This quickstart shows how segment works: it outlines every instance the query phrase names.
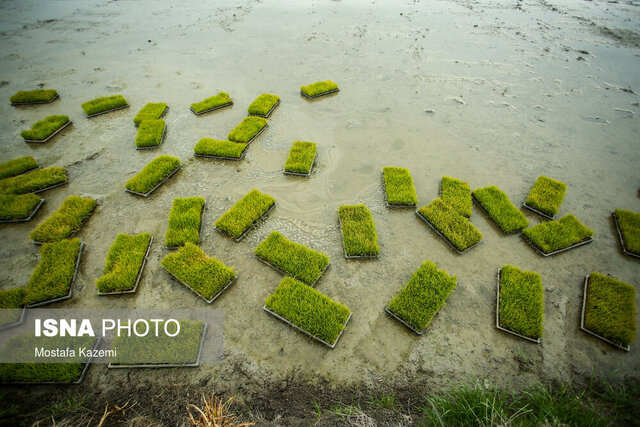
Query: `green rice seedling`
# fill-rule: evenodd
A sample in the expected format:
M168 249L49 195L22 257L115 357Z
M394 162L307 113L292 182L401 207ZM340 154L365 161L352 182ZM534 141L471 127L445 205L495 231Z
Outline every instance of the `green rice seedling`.
M266 299L265 304L267 311L273 314L314 338L333 348L336 344L351 315L350 310L343 304L336 302L309 286L290 277L285 277L280 283L275 292Z
M228 138L230 141L244 143L249 143L261 133L268 125L267 120L260 117L250 116L243 119L244 120L228 134Z
M339 91L338 85L330 80L322 81L307 85L300 88L301 94L308 98L314 98L325 95L331 94Z
M152 238L149 233L142 233L137 235L118 234L109 251L103 272L103 276L96 281L96 286L99 292L103 294L135 291L144 266L146 256L150 247Z
M435 315L445 304L446 300L456 286L456 276L451 276L431 261L425 261L413 275L410 280L390 302L386 311L403 323L419 335L428 326Z
M162 265L169 273L194 292L210 303L214 301L226 288L232 284L236 277L235 271L231 268L227 267L221 262L213 257L209 257L197 246L187 241L184 246L180 247L177 252L167 255L161 262Z
M136 146L138 149L149 148L158 148L162 143L166 127L165 126L165 121L161 119L156 120L146 120L140 124L135 141Z
M136 175L127 181L125 187L128 192L147 197L167 179L175 173L180 167L180 160L176 157L165 155L160 155L153 160L148 164Z
M543 332L544 294L541 277L538 273L522 270L510 265L505 265L499 270L498 301L497 314L496 319L498 328L539 343Z
M11 105L19 105L40 104L49 103L58 98L59 96L56 90L52 89L35 89L37 90L25 91L20 91L13 95L10 99Z
M46 142L71 123L68 116L64 115L52 115L35 123L29 130L25 130L21 132L21 135L26 142Z
M338 210L339 217L343 238L344 249L346 258L358 258L377 257L379 254L379 246L377 240L378 237L372 215L369 210L364 204L358 205L348 205L340 206Z
M523 230L523 234L526 239L545 256L551 255L555 253L570 249L577 246L588 243L592 240L593 231L585 226L574 216L570 214L560 219L540 224Z
M392 207L413 207L417 205L417 197L412 178L407 168L393 167L384 167L382 172L387 206Z
M199 356L201 349L201 344L206 325L200 321L192 321L183 318L180 322L180 333L174 337L161 333L157 336L150 334L143 336L119 336L114 338L111 349L117 349L117 355L110 359L109 368L133 366L148 367L184 366L196 366L199 361ZM164 321L159 321L158 330L164 331ZM170 323L167 327L172 334L175 326Z
M293 242L284 237L281 233L274 231L255 249L255 254L260 258L284 274L289 275L303 282L308 285L313 286L329 266L329 259L326 255L298 243Z
M62 185L67 182L67 172L65 168L61 167L51 167L47 168L34 170L25 174L0 180L0 194L18 194L37 193Z
M58 209L37 226L30 234L30 238L39 243L44 242L55 242L69 237L78 231L91 216L97 206L97 202L93 199L76 196L69 196Z
M548 218L553 219L559 208L564 198L566 190L566 184L562 182L543 176L539 176L529 193L524 206L529 209Z
M635 212L628 210L616 209L614 213L614 218L623 249L624 253L634 256L640 256L640 213Z
M263 94L256 98L248 108L248 114L251 115L259 116L264 118L268 118L273 110L276 108L280 101L280 97L272 94Z
M623 349L629 350L629 345L635 340L636 332L636 312L635 297L636 291L634 286L616 279L593 271L587 278L583 306L581 328L586 331L592 333Z
M199 102L191 104L190 108L193 113L197 115L223 108L232 105L233 103L228 93L220 92L216 95L211 97L206 98Z
M38 162L31 156L24 156L1 163L0 164L0 179L2 179L17 176L33 170L39 168Z
M311 142L294 141L284 167L284 173L287 174L303 175L307 176L310 175L316 156L316 144Z
M494 185L482 188L473 191L473 196L477 201L499 227L502 231L508 234L518 232L527 227L529 223L524 214L516 207L512 204L507 195Z
M37 196L33 194L15 195L4 195L0 194L0 222L21 222L30 220L43 201Z
M116 110L128 107L129 106L127 100L121 95L112 95L114 96L100 97L84 103L81 105L83 110L88 117L91 117L110 112Z
M11 326L14 326L21 322L22 316L22 308L24 305L23 301L26 291L24 287L16 287L16 288L1 290L0 293L0 330L4 329Z
M188 242L192 243L197 245L200 241L200 232L202 219L205 203L205 199L201 197L193 197L189 198L177 198L173 200L173 205L170 213L168 229L166 233L165 242L166 246L171 248L181 246Z
M256 222L272 208L275 204L274 198L255 189L253 189L217 220L215 224L216 228L226 233L238 241L254 226Z
M34 271L29 281L26 286L26 293L24 296L23 303L28 306L33 306L48 302L52 300L70 298L74 279L79 261L82 248L82 244L77 238L69 240L63 240L53 243L44 243L40 251L41 261Z
M201 157L221 158L222 159L237 160L242 159L248 144L244 143L238 143L226 140L217 140L209 138L202 138L196 145L194 148L195 155Z
M470 248L480 242L483 236L471 222L457 211L448 203L439 198L433 200L429 205L419 208L417 212L418 216L425 220L428 224L460 253Z
M459 213L468 219L472 214L472 199L470 187L468 183L451 177L443 176L441 184L441 199L448 203Z
M167 103L147 103L138 113L134 118L133 121L136 127L140 125L143 121L148 120L154 120L161 119L164 115L168 109Z

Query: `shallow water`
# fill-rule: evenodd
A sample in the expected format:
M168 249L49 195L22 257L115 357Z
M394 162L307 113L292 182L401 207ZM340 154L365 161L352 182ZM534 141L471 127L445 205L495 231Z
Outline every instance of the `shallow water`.
M207 202L201 248L238 270L239 280L214 305L225 310L225 362L185 372L108 372L103 366L92 367L86 380L107 387L126 377L163 381L171 374L192 382L211 376L219 390L250 388L291 377L317 382L377 384L388 381L403 384L426 377L440 383L484 376L494 383L514 386L551 378L565 381L595 373L619 378L640 376L640 359L596 341L578 330L584 276L598 270L637 285L640 281L640 262L621 255L610 215L616 207L640 211L638 195L640 56L640 9L637 2L481 1L317 1L291 2L275 1L192 3L183 8L170 1L65 2L5 1L0 7L0 99L41 84L59 90L62 99L47 106L16 108L0 104L0 159L32 154L44 166L67 166L70 184L44 193L47 203L32 223L0 226L3 289L26 283L39 257L27 234L70 194L95 197L102 203L79 236L86 244L75 296L64 307L201 307L205 303L172 280L160 265L169 211L174 197L203 196ZM573 213L595 232L593 244L550 258L541 257L516 236L504 236L475 206L472 221L484 235L483 243L468 253L457 255L409 210L388 210L384 205L380 173L387 164L410 168L421 205L437 197L442 174L466 180L474 188L497 184L519 206L540 173L565 182L569 189L558 215ZM264 313L261 306L282 277L253 257L252 250L273 230L331 256L331 266L316 288L352 309L353 317L335 350L327 350ZM542 345L530 344L495 330L495 270L505 263L541 273L545 290L545 332ZM457 289L420 339L384 314L383 308L424 260L431 260L459 279ZM151 232L156 239L137 296L98 298L93 282L100 276L108 249L117 233ZM221 162L193 158L193 146L201 137L223 138L246 114L247 105L264 92L278 94L283 100L269 120L269 129L252 144L243 162ZM344 261L337 206L364 202L373 213L382 255L378 261ZM279 204L266 221L238 244L213 230L215 220L253 187L274 196ZM159 153L180 157L183 169L147 200L124 193L124 183ZM135 151L133 116L148 102L168 102L167 137L159 151ZM311 179L284 176L281 170L293 140L316 141L319 157ZM37 120L54 113L70 115L75 125L44 146L25 144L18 134ZM87 120L79 105L96 96L123 93L132 108ZM235 106L196 118L188 105L223 90L230 93ZM340 85L341 93L310 103L297 94L301 85L330 78ZM533 226L542 219L525 211Z

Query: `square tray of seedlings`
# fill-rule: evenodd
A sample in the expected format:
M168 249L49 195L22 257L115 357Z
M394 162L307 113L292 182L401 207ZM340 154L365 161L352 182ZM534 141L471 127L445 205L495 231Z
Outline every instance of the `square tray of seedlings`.
M199 102L191 104L190 109L193 113L197 115L201 115L206 113L224 108L232 105L233 103L228 93L220 92L216 95L211 97L206 98Z
M630 351L630 343L636 339L636 312L635 297L636 291L634 286L611 277L599 273L593 272L585 278L583 294L580 329L622 350Z
M348 323L351 317L351 312L346 306L333 300L311 287L290 277L285 277L273 293L266 300L263 309L268 313L306 335L333 349L336 345Z
M136 292L143 273L149 252L154 238L148 233L142 233L137 235L118 234L109 251L102 277L96 281L97 295L101 296L112 295L132 294Z
M182 167L179 159L175 157L166 155L160 155L153 160L148 164L136 175L127 181L125 185L125 191L138 196L144 197L148 197L157 189L176 173Z
M172 207L169 218L169 223L165 238L165 244L167 249L176 249L188 242L192 243L197 245L200 241L200 234L203 222L203 217L205 209L205 199L201 197L192 197L188 198L177 198L173 200Z
M34 194L12 195L4 195L0 194L0 223L17 223L30 221L45 202L45 199L41 199Z
M390 302L385 311L416 334L421 335L441 308L445 305L446 300L454 289L457 281L456 276L451 276L431 261L425 261L413 275L410 280Z
M0 194L12 194L16 195L32 193L40 193L63 185L67 183L67 172L65 168L61 167L50 167L42 169L36 169L30 172L20 175L0 180Z
M382 173L382 177L385 199L385 203L388 208L415 208L417 205L417 198L415 189L412 178L407 168L393 167L384 167Z
M80 230L85 223L92 215L98 203L93 199L76 196L69 196L58 209L44 220L30 234L30 238L37 244L47 243L59 241L70 237Z
M328 256L298 243L290 241L279 232L273 231L267 238L256 247L255 254L259 260L268 265L278 272L286 276L290 276L308 285L313 287L328 268L330 264Z
M562 182L541 175L536 181L529 193L523 207L540 215L546 218L553 220L564 198L566 190L566 184Z
M180 333L175 338L164 334L156 336L150 334L142 337L136 335L115 337L112 344L112 348L117 348L117 354L116 358L111 358L107 366L109 369L126 368L159 368L196 367L200 364L207 328L207 324L200 321L194 321L183 319L180 322ZM160 329L165 330L164 322L159 322Z
M21 325L24 323L26 308L24 305L23 301L26 290L24 287L17 287L0 291L0 331Z
M377 234L373 218L369 210L363 203L359 205L348 205L340 206L338 210L338 217L343 239L344 254L346 259L377 259L380 251L377 239Z
M164 119L158 119L156 120L146 120L139 126L135 142L137 150L146 150L159 148L162 144L166 135L166 127Z
M1 163L0 164L0 179L3 179L17 176L25 174L39 168L38 162L31 156L25 156L18 158L14 159Z
M72 123L67 115L51 115L42 120L36 122L31 128L32 129L22 131L21 135L26 143L44 143L49 141Z
M210 304L221 295L229 287L235 282L237 277L236 273L233 269L226 266L214 257L209 257L197 246L188 242L176 252L169 254L162 259L161 265L179 282Z
M545 257L557 254L592 242L593 231L585 226L574 216L570 214L558 220L542 223L537 225L523 230L522 235L528 244Z
M253 189L240 200L216 221L215 226L216 229L226 234L238 242L253 228L257 225L258 221L267 216L276 205L275 199L267 194L261 193L258 189Z
M328 80L326 81L322 81L307 85L300 88L301 95L308 99L313 99L335 93L339 92L338 85L332 81Z
M32 308L65 300L70 299L73 293L73 287L77 274L84 245L77 239L68 239L53 243L44 243L40 251L41 259L27 284L23 302L28 308Z
M612 214L623 253L635 257L640 258L640 213L635 212L628 210L616 209Z
M448 203L461 215L467 218L470 218L472 214L472 199L470 187L468 183L451 177L443 176L441 183L441 199Z
M228 135L228 140L235 142L249 144L255 140L268 126L267 120L263 118L254 116L244 117L241 123L234 128Z
M268 118L275 109L280 103L280 97L276 95L270 94L262 94L252 102L252 104L248 108L248 114L251 116L256 116L264 118Z
M53 89L35 89L37 90L25 91L20 91L10 97L10 102L12 106L22 106L44 104L50 103L59 98L57 91Z
M112 95L114 96L100 97L84 103L81 106L87 118L91 118L129 107L127 100L121 95Z
M543 331L544 305L544 291L542 285L541 277L538 273L522 270L510 265L505 265L498 270L496 301L496 328L529 341L539 344Z
M483 236L478 230L467 218L463 216L448 203L439 198L433 200L429 205L421 207L416 211L416 215L422 220L452 247L459 255L471 249L480 243Z
M507 195L494 185L482 188L472 191L472 197L476 202L505 234L515 234L520 232L529 225L527 218L516 206L512 204Z
M317 156L316 149L317 148L316 143L300 141L294 141L288 155L283 171L284 174L289 175L308 177L311 175L311 172Z
M142 122L146 120L157 120L163 118L169 109L166 103L147 103L137 114L134 118L133 121L136 127L139 127Z
M238 143L226 140L219 140L208 138L203 138L194 146L194 155L197 157L218 159L221 160L242 160L245 156L246 151L249 146L247 143Z

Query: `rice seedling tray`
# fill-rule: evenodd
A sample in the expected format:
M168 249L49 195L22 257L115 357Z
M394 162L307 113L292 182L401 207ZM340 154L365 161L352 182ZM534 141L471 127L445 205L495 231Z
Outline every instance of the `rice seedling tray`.
M278 100L273 106L266 114L262 115L261 114L249 113L250 116L255 116L265 118L269 118L269 117L275 109L279 106L280 102L280 100Z
M429 222L417 209L415 212L418 217L428 225L431 229L451 246L456 253L461 254L465 253L481 243L483 241L479 241L473 244L461 251L446 237Z
M201 235L202 225L203 227L204 212L206 208L206 204L207 203L203 204L200 215L200 222L199 231L199 235ZM165 248L168 250L174 250L179 249L180 246L166 246L165 244Z
M0 325L0 331L6 330L15 327L22 325L24 323L26 312L26 307L23 306L20 310L20 314L18 319L14 322L7 323L3 325Z
M152 146L140 147L136 147L136 150L150 150L157 149L161 147L165 139L167 127L166 124L165 124L161 138L158 145ZM140 125L136 126L137 127Z
M99 296L107 296L128 294L132 294L136 293L140 281L144 270L153 240L153 236L151 236L142 262L133 288L129 290L109 292L102 292L98 291L97 294Z
M384 196L385 204L387 208L414 208L414 210L417 206L417 202L413 204L393 204L388 202L388 199L385 184L384 178L384 174L382 171L381 176L382 188Z
M560 249L547 253L543 251L537 246L528 238L523 234L521 235L526 242L530 246L540 254L545 257L547 257L563 252L585 245L592 242L594 238L590 237L580 242L578 242L565 248Z
M333 344L330 344L323 340L311 334L305 330L294 324L285 318L276 313L268 308L264 304L263 309L268 313L287 324L296 330L317 341L323 344L332 349L334 349L336 346L352 316L351 312L343 325L343 328L338 335L338 336Z
M204 154L194 153L195 158L196 157L207 158L221 160L227 160L238 161L244 159L245 156L250 144L255 138L252 139L252 140L247 143L246 144L244 149L239 157L235 157L221 156L209 154Z
M27 222L31 220L36 214L41 207L45 202L45 199L41 199L40 201L27 217L19 219L11 220L0 220L0 224L7 223L16 223Z
M346 260L356 260L361 259L359 260L365 259L363 260L370 259L377 259L379 258L379 254L362 255L348 255L346 251L346 247L345 249L343 244L343 252ZM340 218L338 218L338 223L339 221L340 228L342 228L342 224Z
M68 179L65 179L65 181L40 189L31 192L34 194L37 194L43 192L62 186L68 184Z
M499 225L495 222L489 213L475 196L472 191L472 198L483 213L490 219L491 219L495 226L499 229L500 229ZM522 233L522 229L517 229L515 230L507 233L501 230L504 234L509 235L514 235Z
M70 125L74 123L70 120L67 122L59 128L44 139L40 140L28 139L24 139L24 142L29 143L46 143Z
M340 91L339 89L335 89L329 91L314 95L310 96L301 91L300 92L301 95L308 99L313 99L329 95Z
M632 256L633 257L640 258L640 254L634 253L628 250L621 231L618 221L617 216L615 212L613 212L612 215L620 243L622 252L626 255Z
M277 206L275 201L260 217L251 223L248 228L244 230L242 234L237 238L235 238L230 234L225 231L218 228L214 226L215 229L224 234L232 238L237 242L241 241L246 235L250 231L257 226L258 223L269 215L272 210Z
M533 338L519 333L503 327L500 324L500 283L501 267L497 271L497 282L496 305L496 328L502 331L513 335L529 341L538 344L542 341L538 338Z
M44 301L39 302L32 304L26 306L26 308L33 308L54 303L70 299L73 295L73 289L79 268L80 263L84 245L81 241L80 246L76 260L75 268L73 276L69 285L69 292L64 296Z
M49 100L38 101L26 102L11 102L10 105L13 106L24 106L35 105L48 104L60 98L59 94L56 94L54 97Z
M290 274L285 272L279 268L268 261L262 258L256 254L254 254L257 259L261 262L270 267L275 271L283 275L284 276L292 277L297 280L300 280ZM330 265L330 263L329 263L322 272L319 276L312 284L307 286L315 287L315 286L320 279L328 269Z
M308 173L295 172L287 171L283 168L283 174L287 175L305 177L310 177L312 173L317 157L317 151L316 154L313 159L311 166Z
M168 111L169 110L169 106L166 106L163 112L158 116L158 120L159 119L165 118L164 117ZM140 123L134 123L135 128L140 126Z
M540 211L535 208L530 206L525 202L523 203L523 207L546 218L552 220L556 219L555 218L555 214L554 216L551 216L545 213Z
M217 110L233 105L233 101L217 106L198 112L197 112L191 107L189 108L191 112L198 116L201 115Z
M125 188L125 191L132 194L143 197L147 198L148 197L157 189L163 184L170 178L180 170L182 166L181 165L176 168L167 176L146 193L142 193L130 190Z
M174 279L191 291L191 292L199 297L209 304L213 303L216 299L222 295L227 289L235 283L237 279L237 275L230 281L225 285L211 298L207 299L194 290L193 288L174 275L170 272L168 272L172 277Z
M102 111L95 113L89 115L85 114L86 118L91 118L105 114L123 109L131 107L129 106L131 105L127 104L122 106L121 106Z
M426 327L420 330L418 330L413 327L406 322L401 318L394 313L387 307L385 307L385 312L393 318L405 326L409 329L416 334L420 336L422 335L426 328ZM432 320L437 314L437 313L431 318Z
M247 147L256 139L267 129L269 125L268 124L264 124L266 125L256 133L250 140L246 142L247 146ZM244 152L243 153L244 155Z

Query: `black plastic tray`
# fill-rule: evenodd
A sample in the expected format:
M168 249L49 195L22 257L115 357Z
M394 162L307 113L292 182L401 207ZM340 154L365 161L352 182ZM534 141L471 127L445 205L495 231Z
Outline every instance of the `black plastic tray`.
M167 126L165 122L165 126L164 126L162 135L158 145L153 146L149 146L139 147L136 146L136 150L147 150L156 149L161 147L164 141L166 134L166 132Z
M497 282L496 305L496 328L502 331L513 335L529 341L538 344L542 341L538 338L534 338L524 335L501 326L499 321L500 311L500 283L501 269L499 267L497 275Z
M50 304L70 299L73 295L73 288L77 275L84 246L84 243L81 242L77 257L76 262L75 268L73 276L69 285L69 290L66 296L59 297L48 300L39 302L32 304L26 306L26 308L33 308Z
M625 255L628 255L633 257L640 258L640 254L634 253L630 251L626 248L625 242L623 238L615 212L613 212L612 215L617 232L619 238L622 251Z
M58 93L54 97L49 100L43 101L23 102L14 103L12 102L9 104L12 106L20 106L39 105L51 103L60 97Z
M268 118L275 109L280 103L280 100L278 100L270 110L264 115L257 114L253 114L249 113L249 116L255 116L265 118L265 119Z
M215 229L224 234L232 238L237 242L241 241L246 235L250 231L257 226L258 222L267 216L276 206L276 202L274 202L260 217L253 221L249 227L243 231L243 233L237 238L236 238L227 232L218 228L214 226Z
M166 114L169 108L168 105L157 119L162 119ZM134 122L135 127L139 127L139 124L135 124Z
M558 249L558 250L547 253L544 252L529 239L527 238L525 234L522 234L523 239L535 250L543 256L546 257L554 255L563 252L585 245L592 242L594 238L590 237L585 240L576 243L569 246L565 248Z
M214 107L210 108L211 109L204 110L200 112L196 112L192 107L189 108L191 112L198 116L213 111L217 110L233 105L233 104L232 100L231 102Z
M129 104L128 104L121 106L99 112L89 115L85 114L85 115L87 118L91 118L105 114L115 111L121 110L122 109L129 108Z
M316 152L308 173L293 172L287 171L283 168L283 172L285 175L298 176L307 177L311 176L313 169L313 165L314 167L317 157L317 152Z
M481 243L481 240L468 247L463 250L460 250L433 225L417 210L415 212L418 217L423 221L437 234L444 240L459 254L465 253Z
M301 95L308 99L313 99L325 96L331 94L336 93L340 91L339 89L336 89L318 94L311 96L308 95L301 91L300 92Z
M27 217L19 219L11 220L0 220L0 224L3 223L14 223L27 222L31 220L35 215L40 208L45 202L45 199L40 199L40 201Z
M283 275L284 276L291 277L302 282L303 283L301 280L294 276L282 270L268 261L262 258L256 254L254 254L258 260L270 267L277 272ZM327 270L331 264L329 262L325 268L314 282L308 286L314 287Z
M176 173L181 169L181 165L180 165L169 174L169 175L162 179L162 180L146 193L141 193L130 190L125 188L125 191L132 194L147 198L148 197L158 188L163 184Z
M311 334L305 330L294 324L285 318L276 313L269 309L265 306L262 307L268 313L292 327L296 330L321 343L332 349L335 348L345 329L348 323L351 318L352 314L350 313L347 319L343 325L343 327L338 336L333 344L330 344L323 340Z
M69 121L64 124L59 128L53 132L43 140L35 140L25 139L23 140L27 143L45 143L52 139L54 137L63 130L73 123L70 119Z
M108 292L104 292L98 291L97 294L99 296L107 296L128 294L132 294L136 292L143 273L143 272L151 246L153 242L153 236L151 236L147 249L144 256L133 288L128 290Z

